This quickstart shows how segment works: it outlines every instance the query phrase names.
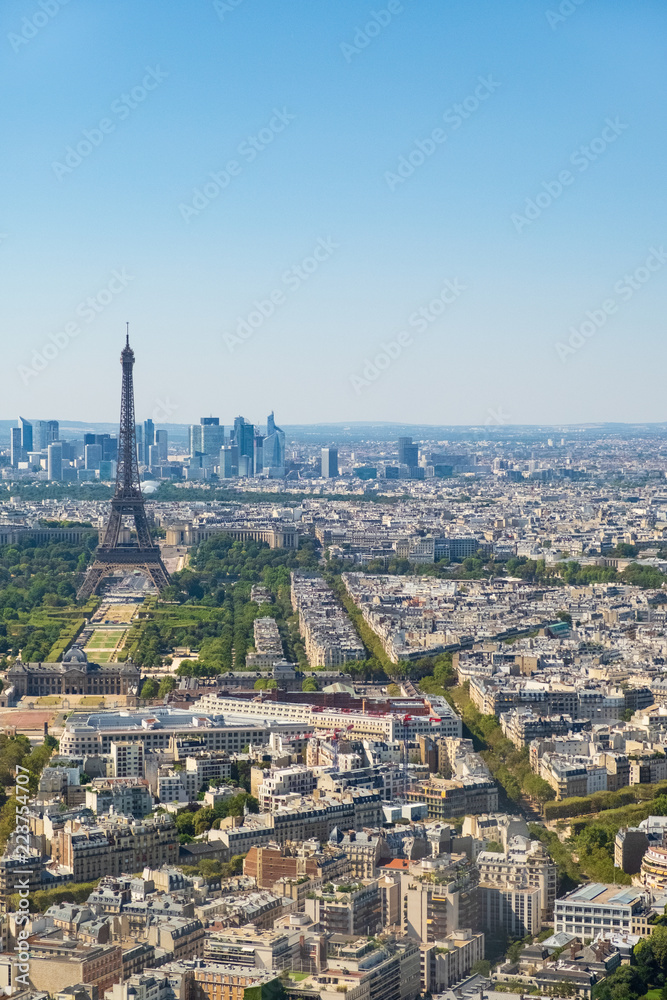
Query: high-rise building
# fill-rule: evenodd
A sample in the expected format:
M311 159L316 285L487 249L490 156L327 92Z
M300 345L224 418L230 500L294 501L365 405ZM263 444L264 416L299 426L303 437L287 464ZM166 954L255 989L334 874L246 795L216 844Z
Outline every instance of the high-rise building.
M192 459L199 455L203 454L203 446L202 431L203 429L201 424L197 424L189 426L189 454Z
M203 454L217 458L221 448L224 443L224 426L220 425L218 417L203 417L200 419L201 431L201 450Z
M143 438L143 426L140 424L135 424L135 436L137 456L139 464L143 464L144 459Z
M415 469L418 465L418 445L413 443L412 437L398 437L398 460L400 465L406 465L410 469Z
M256 476L262 473L264 468L263 447L264 437L256 431L253 444L253 474Z
M160 459L159 448L155 443L149 446L148 453L149 451L147 464L149 468L158 468L160 465Z
M337 448L321 448L321 474L322 478L335 478L339 476L338 463L338 452Z
M18 417L21 434L21 447L25 455L29 452L33 452L33 428L32 423L24 418Z
M224 443L224 426L220 425L218 417L202 417L199 424L189 426L189 452L191 459L200 456L207 456L217 461L220 450Z
M285 434L275 423L273 411L267 418L267 433L263 445L263 465L270 477L277 478L285 475Z
M102 456L103 460L107 460L116 459L117 455L117 440L116 435L112 436L107 433L97 434L90 432L85 432L83 441L84 449L86 445L100 445L102 449Z
M107 482L115 482L117 471L117 463L115 459L105 460L104 459L100 462L99 475L101 480Z
M47 475L49 480L58 481L62 480L62 447L60 443L56 442L52 442L48 445L47 452Z
M235 474L235 469L233 461L233 453L235 449L229 445L225 445L220 449L219 466L219 477L225 479L232 478Z
M233 443L238 447L239 459L239 471L240 469L240 460L242 456L247 456L250 461L250 467L252 472L254 449L254 425L246 421L244 417L240 416L234 420L234 439Z
M46 421L41 420L33 422L32 437L32 451L45 451L50 443L57 441L59 436L59 421L51 420Z
M152 419L148 417L143 424L143 452L145 464L149 465L149 447L155 444L154 427L154 423Z
M161 464L166 464L168 461L168 432L165 430L157 430L155 437L157 446L159 451L159 459Z
M89 444L84 446L84 454L85 470L99 470L102 459L102 446L97 444Z
M23 460L23 450L21 441L22 437L22 431L21 426L10 428L10 457L12 468L18 468L19 461Z

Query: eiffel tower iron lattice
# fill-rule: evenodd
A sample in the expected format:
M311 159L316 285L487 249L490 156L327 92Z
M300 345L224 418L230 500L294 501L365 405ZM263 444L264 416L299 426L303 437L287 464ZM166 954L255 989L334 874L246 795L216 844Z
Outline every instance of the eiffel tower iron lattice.
M169 583L169 576L163 563L159 548L152 541L140 485L136 442L133 379L134 352L129 345L129 327L125 346L121 353L122 385L116 485L114 497L111 502L111 510L102 541L97 548L94 562L89 568L77 595L81 599L86 599L95 592L104 578L120 570L141 569L161 592ZM124 515L132 517L137 535L136 543L125 544L120 541Z

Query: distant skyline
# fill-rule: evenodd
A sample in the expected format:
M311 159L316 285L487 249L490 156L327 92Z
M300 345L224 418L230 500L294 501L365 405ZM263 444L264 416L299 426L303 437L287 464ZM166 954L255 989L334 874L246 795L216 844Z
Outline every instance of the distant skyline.
M6 155L0 168L6 199L0 218L4 368L2 415L116 423L120 398L120 353L127 319L134 351L137 418L189 425L208 413L263 421L273 408L280 426L359 421L459 426L661 422L667 418L664 394L667 240L665 244L665 7L658 0L564 3L559 0L453 0L444 4L401 0L330 2L257 0L143 1L5 0L0 9Z

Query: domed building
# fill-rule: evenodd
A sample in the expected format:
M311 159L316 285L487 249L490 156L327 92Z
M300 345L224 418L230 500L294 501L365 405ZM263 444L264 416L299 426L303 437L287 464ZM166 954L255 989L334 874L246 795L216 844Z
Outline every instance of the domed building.
M48 662L26 663L18 659L7 672L8 683L14 687L14 701L24 697L38 697L52 695L113 695L136 696L141 672L132 661L102 664L90 663L84 650L76 644L64 653L61 662Z

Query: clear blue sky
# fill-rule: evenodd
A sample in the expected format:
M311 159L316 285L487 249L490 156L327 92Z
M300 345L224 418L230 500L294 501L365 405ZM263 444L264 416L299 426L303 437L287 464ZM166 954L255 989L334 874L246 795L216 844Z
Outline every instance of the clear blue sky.
M3 145L0 238L4 372L2 415L113 421L118 414L119 354L127 319L136 353L137 417L144 418L167 404L163 419L186 423L212 412L228 423L238 412L258 422L273 408L278 422L393 420L440 423L519 423L667 419L665 396L667 254L648 255L666 241L665 194L667 9L661 0L568 0L560 4L546 0L394 0L367 0L68 0L2 0L0 21ZM236 332L239 322L274 294L273 310L244 341ZM223 191L211 178L234 162ZM394 356L367 368L386 343ZM98 316L79 304L99 295ZM210 203L192 199L209 182ZM588 319L587 336L571 333ZM429 305L444 290L448 303Z

